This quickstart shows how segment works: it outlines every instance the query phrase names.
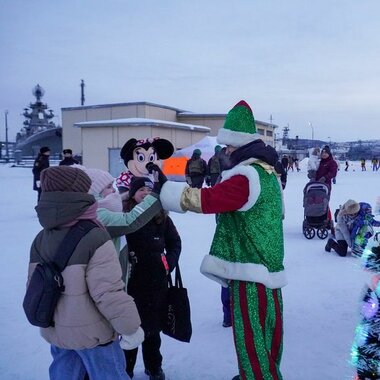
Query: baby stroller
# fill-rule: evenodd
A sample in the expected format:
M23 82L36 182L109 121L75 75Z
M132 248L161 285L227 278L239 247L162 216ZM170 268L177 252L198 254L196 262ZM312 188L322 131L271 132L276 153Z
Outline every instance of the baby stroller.
M333 222L329 218L329 189L327 185L323 183L314 181L307 183L304 189L304 193L303 204L304 210L303 233L307 239L313 239L316 232L319 239L326 239L328 235L328 231L331 227Z

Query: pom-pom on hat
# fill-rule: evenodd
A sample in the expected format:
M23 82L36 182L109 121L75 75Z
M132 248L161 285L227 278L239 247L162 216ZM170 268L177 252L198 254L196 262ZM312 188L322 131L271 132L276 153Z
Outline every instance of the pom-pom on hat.
M342 207L342 208L346 214L355 214L359 212L360 208L360 207L359 203L351 199L350 199L346 201Z
M231 109L227 115L223 128L219 129L217 137L218 144L230 145L234 147L240 147L248 143L261 138L257 132L254 117L250 107L243 99Z
M48 152L50 152L50 148L46 146L45 147L41 147L40 149L40 153L42 154Z
M153 189L153 184L151 180L147 177L133 177L131 182L130 184L129 195L131 199L139 189L143 187L148 187L151 189Z
M55 192L59 191L66 192L81 192L86 193L89 191L91 184L91 180L87 174L82 170L78 168L74 168L70 166L54 166L46 169L41 172L41 187L42 191L47 192Z
M90 178L92 182L89 192L90 194L95 195L100 194L106 187L114 182L114 178L111 174L106 171L99 169L91 168L89 169L85 169L85 171Z

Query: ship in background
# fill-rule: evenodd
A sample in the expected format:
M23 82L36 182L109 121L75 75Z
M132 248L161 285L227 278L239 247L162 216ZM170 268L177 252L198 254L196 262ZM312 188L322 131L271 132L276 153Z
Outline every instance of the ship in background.
M62 127L55 124L52 120L55 116L52 110L48 109L48 105L42 102L41 100L45 92L43 88L38 84L34 87L32 92L36 99L35 103L30 103L29 108L25 108L23 115L25 119L23 126L16 136L16 143L14 149L15 152L22 156L36 156L42 146L47 146L50 148L52 155L57 154L61 154L62 150Z

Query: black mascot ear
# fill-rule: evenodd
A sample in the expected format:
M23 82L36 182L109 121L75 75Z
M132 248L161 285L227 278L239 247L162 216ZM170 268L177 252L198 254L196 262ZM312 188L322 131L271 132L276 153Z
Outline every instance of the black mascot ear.
M120 152L120 156L124 161L125 165L127 166L128 161L130 161L133 157L133 152L136 146L137 140L134 138L132 138L126 142L122 148Z
M159 159L166 159L170 157L171 157L174 152L174 147L171 142L165 139L157 139L152 142L152 145L156 152Z

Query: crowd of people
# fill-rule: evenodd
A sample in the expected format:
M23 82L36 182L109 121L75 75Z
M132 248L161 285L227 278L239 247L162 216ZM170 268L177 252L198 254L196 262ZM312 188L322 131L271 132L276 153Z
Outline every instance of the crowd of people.
M232 327L239 372L232 380L282 379L280 366L283 346L283 310L282 289L287 283L284 265L284 247L283 220L285 216L283 196L289 171L301 171L298 158L286 155L280 159L275 149L263 142L257 132L252 110L245 101L240 101L229 112L217 137L218 143L211 158L206 162L200 149L195 149L185 168L186 183L168 181L160 167L160 158L167 158L172 152L170 145L156 139L130 140L122 147L121 156L127 168L116 180L108 171L81 166L73 157L71 149L65 149L59 166L49 166L49 147L41 148L33 167L33 187L38 193L37 215L43 228L32 243L28 275L29 280L40 260L53 260L55 250L70 228L80 220L92 220L98 225L79 242L62 274L66 288L54 315L54 325L41 330L42 336L50 343L53 360L49 370L51 379L132 379L140 345L146 375L152 380L165 380L160 338L167 312L168 275L178 266L181 250L181 238L168 212L214 214L216 226L210 250L201 263L201 273L220 284L224 327ZM346 256L351 248L352 255L361 256L379 221L375 221L370 204L349 199L336 211L336 222L325 247L326 252L334 251L340 256ZM308 181L323 184L327 188L329 198L338 173L338 164L332 154L330 146L310 150L307 171ZM156 160L147 164L135 161L135 165L146 165L147 176L133 174L135 149L146 149ZM333 221L332 212L328 209L328 218ZM379 163L372 161L374 171Z

